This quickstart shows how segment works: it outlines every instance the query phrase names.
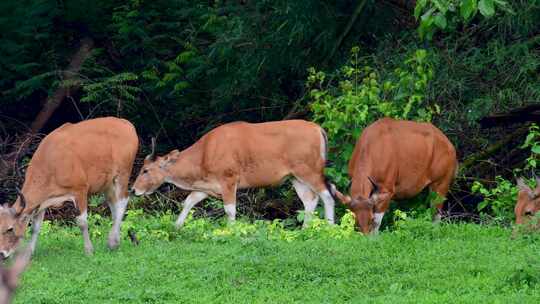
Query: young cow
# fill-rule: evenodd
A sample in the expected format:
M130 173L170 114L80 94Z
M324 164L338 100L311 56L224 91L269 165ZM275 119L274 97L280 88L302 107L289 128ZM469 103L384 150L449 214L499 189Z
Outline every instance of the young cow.
M182 189L192 191L185 200L183 209L176 222L177 229L182 226L191 208L210 195L222 198L226 214L231 222L236 217L236 193L238 189L275 185L291 174L294 178L292 183L305 208L306 216L305 222L309 220L316 207L319 195L324 203L326 218L330 223L334 223L334 200L328 188L323 174L327 155L327 139L324 130L314 123L301 120L289 120L254 124L243 122L229 123L216 128L206 134L193 145L182 151L174 150L165 156L155 158L154 151L146 159L132 189L136 195L150 194L164 183L171 183Z
M525 224L529 224L530 221L540 209L540 178L536 176L536 181L537 185L534 190L527 185L522 178L517 179L517 184L520 190L518 194L517 202L515 208L516 224L520 225ZM540 227L540 222L532 226Z
M351 196L345 196L336 191L336 195L355 215L357 225L363 233L378 232L383 216L389 205L391 199L405 199L413 197L422 191L426 186L439 195L436 205L439 210L436 219L440 218L440 211L443 206L444 199L457 170L456 152L454 146L442 132L430 123L421 123L384 118L377 121L363 131L356 145L348 168L350 177L352 181L350 192Z
M33 156L28 167L22 191L12 207L0 207L0 254L5 258L11 254L24 235L30 216L32 220L32 235L29 248L34 251L46 208L53 206L60 206L67 202L73 202L80 213L77 220L83 234L85 251L88 255L94 251L89 237L87 219L87 195L105 192L114 222L107 245L112 249L118 247L121 221L128 202L128 183L135 157L138 150L138 136L132 124L122 119L110 117L89 120L74 124L68 123L53 131L43 139Z

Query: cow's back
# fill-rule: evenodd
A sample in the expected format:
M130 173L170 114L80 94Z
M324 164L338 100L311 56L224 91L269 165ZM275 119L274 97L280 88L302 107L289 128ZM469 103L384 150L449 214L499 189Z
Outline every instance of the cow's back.
M448 175L448 170L452 170L453 175L456 165L456 153L454 147L445 135L437 128L429 123L422 123L385 118L377 121L365 129L356 147L349 168L352 176L361 172L367 172L372 176L378 177L377 180L384 180L389 184L396 184L396 198L405 197L414 195L428 184Z
M231 168L241 171L236 173L245 175L249 183L254 184L263 183L267 181L257 181L261 172L268 175L265 179L289 174L288 170L296 163L301 163L315 159L321 159L320 155L321 137L321 130L319 126L313 123L301 120L287 120L274 122L256 123L237 122L223 125L211 131L201 138L200 143L204 150L203 165L208 171L222 172Z
M59 186L70 187L72 183L79 183L83 181L89 185L91 192L100 191L113 177L126 171L130 171L138 149L138 139L135 129L131 123L126 120L112 117L106 117L88 120L73 124L68 123L48 134L40 144L31 161L29 169L30 178L39 176L54 180Z

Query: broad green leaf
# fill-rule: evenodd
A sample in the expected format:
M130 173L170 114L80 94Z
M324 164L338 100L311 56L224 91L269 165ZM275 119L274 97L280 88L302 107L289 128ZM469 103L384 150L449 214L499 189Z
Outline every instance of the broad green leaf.
M473 18L477 11L477 0L463 0L461 3L460 9L460 13L462 17L466 20Z
M531 151L536 154L540 154L540 144L536 144L532 147Z
M417 20L418 19L422 11L425 7L427 3L427 0L418 0L416 3L416 5L414 11L414 16Z
M434 23L441 29L446 29L447 25L447 21L446 17L442 14L437 14L434 18Z
M493 0L480 0L478 3L478 7L481 14L486 17L492 17L494 14L495 13L494 4Z
M440 12L443 14L445 14L448 10L448 2L446 1L436 0L432 0L432 2L439 11Z

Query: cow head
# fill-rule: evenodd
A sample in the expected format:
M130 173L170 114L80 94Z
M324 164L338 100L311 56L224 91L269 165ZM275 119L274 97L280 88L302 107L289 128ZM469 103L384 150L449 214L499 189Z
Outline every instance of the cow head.
M354 215L357 227L361 232L365 234L370 234L377 225L375 217L375 212L376 204L379 199L379 188L372 179L369 175L368 178L372 186L372 189L369 197L361 197L361 196L353 198L343 195L339 192L335 193L337 197L341 200Z
M24 251L18 253L15 261L10 268L0 267L0 304L8 304L10 303L16 288L18 284L19 277L29 263L31 255L31 248L27 247Z
M517 184L519 188L518 199L515 208L516 224L527 224L534 216L540 209L540 178L536 177L537 185L535 190L531 189L524 181L521 177L517 180ZM536 224L540 226L540 223Z
M179 150L174 150L162 157L156 157L155 152L155 139L152 139L152 152L145 158L143 166L132 188L133 193L138 196L152 193L164 183L168 174L167 167L176 161Z
M5 259L10 256L18 245L20 241L24 236L28 220L28 216L22 213L26 205L26 201L24 196L19 190L19 197L20 207L18 213L13 207L0 205L0 259Z

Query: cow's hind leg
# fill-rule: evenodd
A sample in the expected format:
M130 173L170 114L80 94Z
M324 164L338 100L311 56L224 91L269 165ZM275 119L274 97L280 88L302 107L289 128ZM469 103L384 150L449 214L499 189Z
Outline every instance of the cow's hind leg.
M435 193L435 195L430 201L431 206L436 206L437 210L433 217L433 222L436 223L440 222L442 215L443 211L442 210L444 205L451 181L451 179L447 180L444 180L430 184L429 188L431 192Z
M306 170L300 170L295 176L299 182L309 187L310 190L315 193L320 197L324 204L325 216L326 220L331 224L334 224L334 215L335 201L333 197L329 188L331 184L325 182L325 178L321 173L313 172L308 169ZM317 203L317 199L314 200L315 208Z
M309 185L295 178L292 181L293 186L298 196L304 205L305 210L304 211L304 227L312 220L314 211L316 207L318 202L318 198L317 194L313 191Z
M114 179L112 188L107 192L108 200L108 205L111 211L111 216L113 221L113 225L109 234L108 239L108 245L109 249L114 250L119 246L120 240L120 233L122 221L128 204L129 198L127 188L128 190L128 176L118 177Z
M36 247L37 241L41 227L44 218L45 210L41 210L33 216L32 221L32 234L30 244L31 252L34 253Z
M86 254L91 255L93 252L93 246L89 236L88 226L88 222L87 217L88 219L87 206L87 196L86 191L80 191L75 197L75 204L80 213L80 215L76 218L78 226L80 227L84 242L84 246Z
M177 220L175 225L177 230L183 226L183 225L191 209L198 203L208 197L208 194L207 194L203 192L196 191L192 191L184 201L183 206L183 208Z

